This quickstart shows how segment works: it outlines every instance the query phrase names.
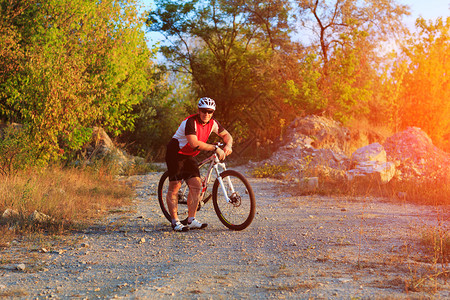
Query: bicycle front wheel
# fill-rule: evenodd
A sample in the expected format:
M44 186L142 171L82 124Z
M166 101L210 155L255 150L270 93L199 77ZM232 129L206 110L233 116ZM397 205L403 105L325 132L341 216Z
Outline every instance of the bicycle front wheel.
M220 174L225 188L223 190L218 179L215 180L212 193L213 197L213 202L215 211L219 219L224 225L230 229L239 231L248 227L251 223L254 217L256 207L254 193L247 179L239 172L232 170L226 170ZM226 191L226 195L224 194L224 190Z

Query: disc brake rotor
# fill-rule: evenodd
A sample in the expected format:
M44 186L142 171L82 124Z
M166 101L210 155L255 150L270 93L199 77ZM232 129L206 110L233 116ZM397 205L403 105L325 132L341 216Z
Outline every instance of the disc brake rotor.
M230 195L230 202L233 206L238 207L241 205L241 196L236 192L235 192Z

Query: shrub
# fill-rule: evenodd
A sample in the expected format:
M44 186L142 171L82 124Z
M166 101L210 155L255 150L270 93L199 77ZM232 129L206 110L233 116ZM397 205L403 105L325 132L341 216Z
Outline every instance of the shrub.
M11 175L26 167L35 165L39 163L38 152L31 145L32 139L22 127L16 124L5 126L5 128L0 132L0 175Z
M253 170L252 173L253 176L258 178L277 177L282 173L289 171L292 168L289 166L284 164L282 165L270 165L266 163L265 162L264 166L258 167Z

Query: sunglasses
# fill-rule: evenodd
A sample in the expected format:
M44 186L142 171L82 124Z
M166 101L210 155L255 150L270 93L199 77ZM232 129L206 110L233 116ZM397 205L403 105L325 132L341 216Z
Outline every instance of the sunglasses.
M213 114L214 112L214 110L210 110L202 108L199 110L204 114Z

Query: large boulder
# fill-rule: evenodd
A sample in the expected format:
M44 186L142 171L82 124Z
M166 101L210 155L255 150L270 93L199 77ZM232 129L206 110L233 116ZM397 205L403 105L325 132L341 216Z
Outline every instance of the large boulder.
M132 156L127 153L123 150L115 146L115 145L103 128L98 127L94 127L92 135L90 142L85 145L82 150L82 155L85 163L89 164L93 161L98 160L105 160L110 164L116 166L118 173L123 173L129 168L133 165L141 164L144 162L143 158Z
M430 180L441 179L448 180L450 172L450 154L440 149L433 144L431 139L424 131L417 127L409 127L402 131L397 133L386 139L383 145L387 155L387 160L395 162L399 171L399 179L423 179Z
M386 162L386 153L382 145L378 143L374 143L369 145L362 147L358 149L352 154L351 159L352 163L356 164L356 165L360 163L369 161L378 162L382 162L380 163Z
M361 180L375 181L381 184L386 184L394 177L396 169L395 168L395 164L387 161L386 153L382 145L378 143L374 143L360 148L353 153L351 159L353 168L347 172L347 177L350 181Z
M110 137L108 135L103 128L98 127L94 127L93 130L90 142L83 147L84 152L87 158L95 157L98 158L102 158L106 156L116 149L116 148Z
M341 123L321 116L309 115L302 118L296 118L291 124L286 135L291 137L291 142L297 142L299 138L301 143L305 136L312 139L309 143L311 146L317 149L330 149L336 152L343 152L347 143L350 139L350 132L347 128L343 127Z
M350 164L350 160L345 153L346 145L350 138L349 130L341 125L340 123L321 116L310 115L303 118L298 117L290 124L282 138L282 143L278 150L272 154L269 159L253 164L255 167L267 165L281 165L290 167L290 171L284 171L280 174L271 174L280 178L298 183L301 189L307 191L314 190L324 181L331 181L335 182L340 181L345 177L345 170L347 170Z
M346 169L349 162L348 158L344 153L345 145L349 138L349 131L338 122L319 116L310 115L303 118L296 118L287 129L283 139L283 143L279 149L268 159L261 164L286 165L291 167L295 170L309 169L321 165L326 165L332 168L342 169Z

